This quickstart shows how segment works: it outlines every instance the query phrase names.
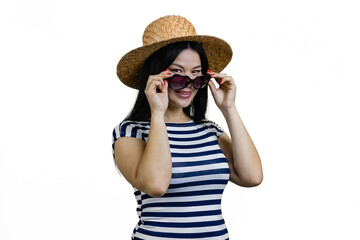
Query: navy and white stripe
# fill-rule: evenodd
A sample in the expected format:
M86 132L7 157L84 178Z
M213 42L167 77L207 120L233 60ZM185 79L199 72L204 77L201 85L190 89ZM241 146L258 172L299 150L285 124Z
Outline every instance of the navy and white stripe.
M172 177L170 185L165 195L159 198L152 197L134 188L134 192L138 205L137 211L140 219L133 232L132 239L137 240L169 240L173 239L220 240L229 239L228 232L221 211L221 197L229 178L229 169L227 161L218 144L217 139L223 131L220 127L213 122L204 120L198 124L193 121L178 124L172 123L166 123L172 158ZM115 127L113 134L113 143L120 137L134 137L147 142L150 125L148 121L141 122L125 121Z

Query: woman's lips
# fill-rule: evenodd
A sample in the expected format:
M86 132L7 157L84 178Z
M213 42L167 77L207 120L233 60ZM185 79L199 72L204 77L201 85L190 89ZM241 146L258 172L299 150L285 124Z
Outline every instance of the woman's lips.
M179 91L175 91L178 96L182 98L187 98L191 97L191 93L193 92L189 91L185 91L177 90Z

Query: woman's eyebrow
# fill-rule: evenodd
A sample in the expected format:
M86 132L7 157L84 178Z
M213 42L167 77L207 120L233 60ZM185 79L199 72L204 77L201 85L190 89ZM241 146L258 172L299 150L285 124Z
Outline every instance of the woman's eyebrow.
M170 64L178 67L184 69L184 67L182 65L175 63Z
M184 69L184 67L182 65L175 63L170 64L178 67ZM197 65L199 66L196 66L192 69L201 68L201 65Z

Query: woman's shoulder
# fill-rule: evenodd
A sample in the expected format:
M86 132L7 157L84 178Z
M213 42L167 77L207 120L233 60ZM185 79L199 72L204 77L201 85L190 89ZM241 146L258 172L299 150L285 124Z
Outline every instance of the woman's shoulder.
M202 119L198 124L202 125L210 131L215 133L217 136L218 138L224 131L222 127L221 127L215 122L211 120L204 118L206 119Z
M146 127L150 125L150 121L141 121L129 120L125 120L123 121L118 124L117 123L117 127L135 127L139 128Z
M113 130L113 142L115 142L118 138L123 137L133 137L135 138L144 139L144 133L148 131L150 126L150 122L148 121L139 121L129 120L125 120L117 124Z
M210 120L206 118L203 118L205 119L200 120L199 124L203 124L207 126L220 126L214 121Z

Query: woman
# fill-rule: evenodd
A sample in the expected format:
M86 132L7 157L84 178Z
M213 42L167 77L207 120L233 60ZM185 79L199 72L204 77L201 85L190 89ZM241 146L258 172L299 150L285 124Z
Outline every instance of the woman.
M132 239L230 239L220 208L222 194L228 180L240 186L250 187L260 184L263 178L260 158L254 145L242 122L235 105L236 86L232 77L220 72L230 62L232 51L229 45L219 38L197 35L191 23L181 16L167 16L154 21L146 29L143 36L144 46L128 53L118 63L118 75L121 81L128 86L139 90L136 102L128 117L114 129L113 136L114 159L119 170L129 183L134 187L136 199L139 205L137 210L140 219L133 232ZM227 122L231 138L215 123L205 118L208 93L208 85L215 101ZM212 79L218 83L218 88Z

